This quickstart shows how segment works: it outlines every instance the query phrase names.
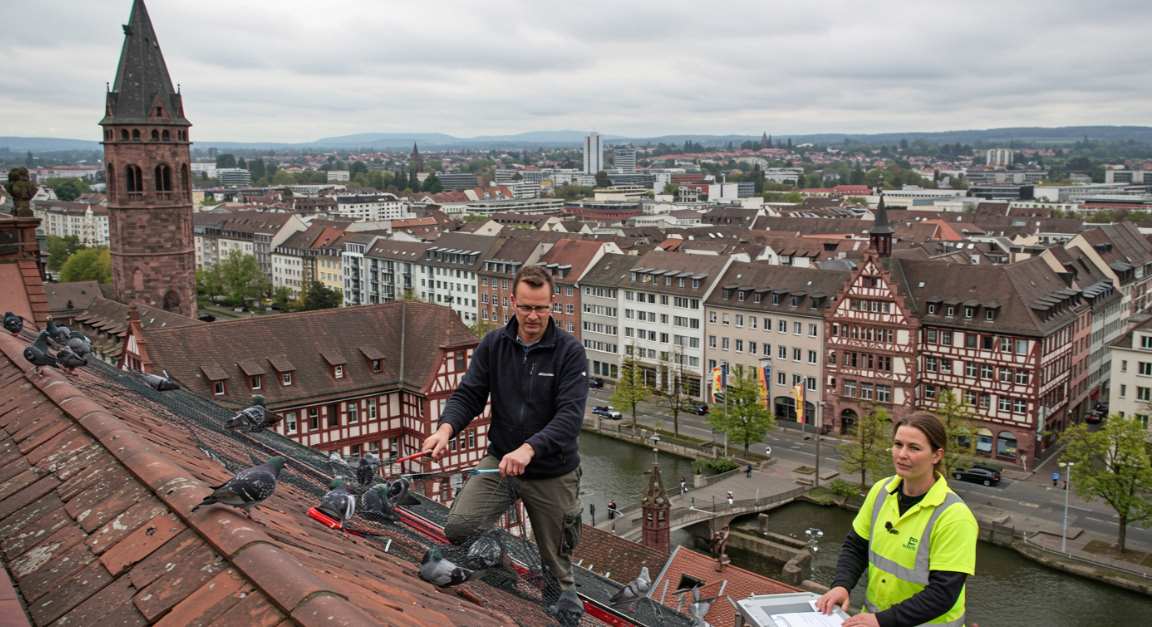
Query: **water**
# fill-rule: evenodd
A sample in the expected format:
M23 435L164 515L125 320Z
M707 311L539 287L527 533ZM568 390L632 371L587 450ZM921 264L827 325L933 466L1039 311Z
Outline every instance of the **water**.
M967 606L968 618L984 627L1027 625L1077 626L1082 625L1119 626L1149 624L1152 613L1152 598L1046 568L1008 549L981 542L977 550L977 575L967 580ZM813 526L821 528L825 534L814 557L812 579L828 585L833 577L840 545L851 526L854 513L838 508L818 506L806 503L794 503L769 513L768 529L773 532L804 539L804 530ZM770 576L780 573L780 564L754 554L735 550L730 552L734 564ZM858 607L864 599L862 582L853 592L853 601ZM758 528L754 518L736 526L753 530Z
M607 501L614 499L621 510L638 506L647 488L650 470L653 463L653 451L649 448L644 448L590 432L582 432L580 440L581 467L583 473L581 483L581 499L586 522L588 522L589 505L595 505L597 522L604 520L608 512ZM674 493L682 476L691 482L692 474L692 461L660 452L659 459L662 479L666 490L670 493Z

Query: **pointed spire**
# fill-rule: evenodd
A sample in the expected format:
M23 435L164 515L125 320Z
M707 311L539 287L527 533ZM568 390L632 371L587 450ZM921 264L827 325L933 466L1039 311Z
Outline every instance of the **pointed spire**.
M890 256L892 251L892 239L894 230L889 224L887 213L884 200L883 192L881 191L880 198L875 215L874 224L870 232L870 246L880 257L885 258Z
M889 223L883 194L881 191L880 199L876 211L874 225L870 232L873 234L890 234L894 232Z
M667 498L663 484L659 464L654 464L650 474L650 478L646 493L642 501L643 505L663 506L668 503Z
M143 0L134 0L128 24L124 25L124 40L115 80L107 97L107 114L100 124L135 123L160 123L190 126L183 113L181 97L173 87L155 32Z

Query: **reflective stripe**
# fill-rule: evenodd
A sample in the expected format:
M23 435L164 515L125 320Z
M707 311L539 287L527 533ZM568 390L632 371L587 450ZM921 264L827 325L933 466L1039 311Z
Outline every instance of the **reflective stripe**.
M915 566L911 569L903 566L892 560L878 554L872 548L873 542L869 541L869 559L872 564L905 581L925 586L929 583L930 565L930 545L931 533L937 520L946 509L961 502L961 498L949 491L940 505L936 506L922 532L915 560ZM877 500L876 505L882 504L886 489ZM872 537L876 535L877 530L873 529ZM874 524L878 515L874 513Z

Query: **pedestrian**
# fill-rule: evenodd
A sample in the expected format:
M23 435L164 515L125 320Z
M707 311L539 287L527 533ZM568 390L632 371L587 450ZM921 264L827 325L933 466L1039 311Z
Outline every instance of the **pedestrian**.
M474 474L464 486L445 522L444 533L453 544L463 545L485 532L520 499L529 517L545 574L545 598L549 602L575 587L571 556L581 526L579 437L587 398L587 357L581 341L562 330L550 315L555 300L553 278L542 266L529 265L519 269L512 282L511 302L515 316L504 326L486 334L474 351L467 371L442 411L437 430L424 441L422 449L439 461L448 453L448 445L491 401L487 454L476 467L480 470L499 470L499 474Z
M1058 487L1058 483L1060 478L1060 473L1058 470L1054 470L1051 474L1052 487Z
M846 611L850 602L849 593L863 573L867 572L865 611L843 621L844 627L935 624L961 625L965 622L965 580L974 573L978 528L976 520L964 501L950 489L940 470L945 453L946 431L938 417L926 412L918 412L895 422L891 451L896 474L875 483L854 520L843 545L832 587L816 601L817 610L829 615L837 606Z
M608 504L608 514L609 520L614 520L617 514L617 503L613 500L609 500L607 506Z
M688 489L685 477L680 477L680 491L681 495L687 494Z
M728 491L726 496L728 504L730 508L734 505L734 495L732 491Z
M595 516L596 510L595 503L590 503L589 508L590 515L591 521L591 526L595 526L596 522L595 521Z
M751 464L748 464L745 469L745 472L746 478L751 479L752 475L753 467Z

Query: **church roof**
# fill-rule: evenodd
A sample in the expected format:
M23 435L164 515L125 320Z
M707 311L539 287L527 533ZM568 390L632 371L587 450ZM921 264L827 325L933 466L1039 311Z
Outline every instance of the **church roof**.
M192 126L184 116L181 96L173 87L158 41L143 0L134 0L128 24L124 25L124 40L114 84L107 95L106 114L100 124L117 124L124 123ZM161 115L156 115L156 107L161 107Z

